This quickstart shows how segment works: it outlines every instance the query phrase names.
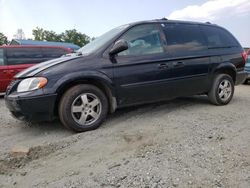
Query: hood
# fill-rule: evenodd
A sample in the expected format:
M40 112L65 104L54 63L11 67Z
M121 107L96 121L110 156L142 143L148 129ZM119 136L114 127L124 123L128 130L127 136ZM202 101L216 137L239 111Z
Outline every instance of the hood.
M43 62L28 68L23 71L22 71L16 75L15 74L15 78L31 77L36 75L38 73L53 66L75 59L80 57L75 55L71 55L69 56L65 56L55 59L54 59L47 61Z

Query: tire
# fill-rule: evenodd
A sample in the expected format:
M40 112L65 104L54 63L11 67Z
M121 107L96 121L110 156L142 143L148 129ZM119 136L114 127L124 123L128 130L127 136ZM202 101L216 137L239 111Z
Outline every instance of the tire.
M209 99L212 104L219 105L224 105L228 104L231 100L233 96L234 92L234 83L232 77L226 74L219 74L215 76L212 87L209 92L208 95ZM225 89L222 89L223 88Z
M93 130L98 128L102 124L106 117L108 112L108 102L107 98L103 92L98 88L92 85L84 84L74 86L65 92L60 101L59 106L59 116L60 120L65 127L73 130L77 132L81 132Z

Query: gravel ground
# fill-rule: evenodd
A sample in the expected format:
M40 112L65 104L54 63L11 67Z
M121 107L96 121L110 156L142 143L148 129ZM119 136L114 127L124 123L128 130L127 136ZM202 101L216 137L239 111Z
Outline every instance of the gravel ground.
M229 105L220 107L211 105L205 96L199 96L183 98L167 102L123 109L109 116L107 120L102 127L94 131L76 134L65 129L58 122L29 125L11 118L4 104L4 100L0 98L0 187L112 187L231 187L250 188L250 117L249 113L250 107L250 86L242 86L236 88L234 99ZM11 156L10 152L12 148L17 146L28 147L29 151L27 155L16 157Z

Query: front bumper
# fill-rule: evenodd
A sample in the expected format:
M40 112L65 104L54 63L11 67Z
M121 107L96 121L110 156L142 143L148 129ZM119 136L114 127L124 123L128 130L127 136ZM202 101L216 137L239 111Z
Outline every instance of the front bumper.
M245 71L241 71L236 73L236 78L235 85L238 85L243 83L247 78L248 77L248 73Z
M7 107L15 118L22 120L31 121L49 121L54 119L54 108L56 100L56 94L27 97L22 97L15 95L10 95L5 95L5 102Z

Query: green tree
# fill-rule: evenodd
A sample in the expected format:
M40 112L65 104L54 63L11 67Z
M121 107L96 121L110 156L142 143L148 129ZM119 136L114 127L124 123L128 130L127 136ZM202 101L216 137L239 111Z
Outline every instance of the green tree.
M7 37L2 33L0 31L0 45L2 45L6 44L7 46L8 42Z
M45 30L44 33L44 40L49 41L62 42L62 35L61 34L57 34L53 31L51 31Z
M63 33L62 34L62 40L65 42L73 43L80 46L84 46L85 45L91 41L91 38L85 34L82 33L77 31L76 29L71 29L73 30L67 30Z
M53 31L45 30L41 28L37 27L37 28L32 30L32 34L33 34L35 40L44 41L51 41L60 42L62 41L62 37L61 34L57 34Z
M45 40L44 31L42 28L36 27L36 29L34 29L33 28L32 33L34 37L34 40L38 40L41 41Z
M33 35L35 40L46 41L65 42L73 43L80 46L84 46L85 45L91 41L91 38L88 36L82 33L77 31L76 29L68 30L60 34L55 33L57 32L42 29L42 28L37 27L31 31Z

